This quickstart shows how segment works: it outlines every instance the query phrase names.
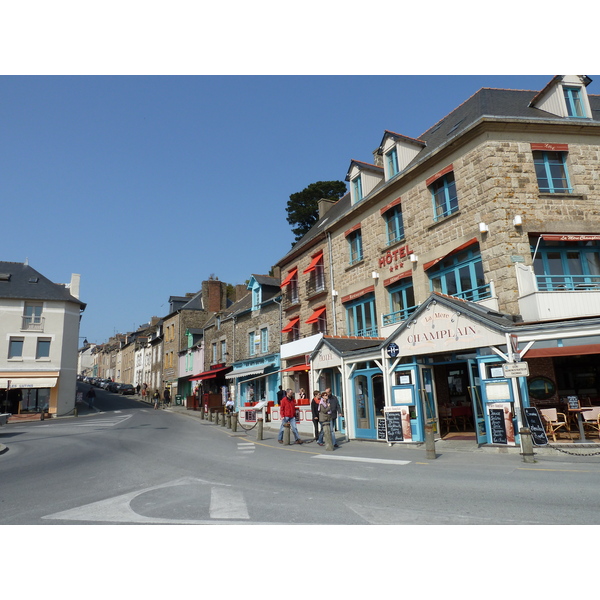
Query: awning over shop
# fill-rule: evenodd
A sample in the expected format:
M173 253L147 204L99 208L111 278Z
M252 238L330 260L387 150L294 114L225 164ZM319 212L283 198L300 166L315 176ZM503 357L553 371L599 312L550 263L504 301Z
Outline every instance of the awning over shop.
M304 322L307 324L311 324L317 322L322 314L326 311L326 307L324 306L315 310L311 316Z
M303 272L305 274L310 272L314 270L319 261L322 259L323 255L323 251L321 251L315 255L312 259L310 264L309 265Z
M287 277L282 281L281 286L282 288L288 285L292 280L297 273L299 269L295 268L293 270L288 273Z
M600 235L594 234L541 234L541 238L545 241L600 241Z
M194 376L189 379L191 381L203 380L205 379L216 378L219 374L231 369L231 367L223 367L207 371Z
M545 348L532 348L525 353L523 357L525 359L545 357L576 356L594 354L600 354L600 345L596 344L591 344L589 345L569 346Z
M310 371L310 365L304 364L302 365L296 365L282 370L285 372Z
M291 319L286 326L282 329L282 333L287 333L291 331L299 321L301 319L298 317L294 317L296 318Z
M8 389L10 381L10 389L39 388L51 388L56 386L57 381L57 377L52 377L48 378L20 378L0 379L0 389Z
M461 251L466 248L478 242L476 236L468 241L442 256L438 258L428 262L423 265L423 269L427 270L446 258Z
M234 370L225 376L226 379L232 379L245 376L263 374L265 370L273 365L273 363L268 364L260 366L255 366Z

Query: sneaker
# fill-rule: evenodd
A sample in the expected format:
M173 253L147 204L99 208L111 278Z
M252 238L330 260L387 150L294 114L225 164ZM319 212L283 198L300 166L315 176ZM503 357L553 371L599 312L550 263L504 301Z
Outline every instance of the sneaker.
M294 443L298 444L302 444L303 442L303 441L299 439Z
M326 444L319 442L318 443L319 446L323 446Z
M334 448L339 448L339 445L338 444L334 444Z
M278 440L278 443L283 444L283 440Z

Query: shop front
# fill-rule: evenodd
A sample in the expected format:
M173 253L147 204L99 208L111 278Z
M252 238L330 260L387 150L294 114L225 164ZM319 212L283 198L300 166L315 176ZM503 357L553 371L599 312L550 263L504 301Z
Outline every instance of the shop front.
M15 373L4 373L0 379L0 412L13 414L34 413L56 413L58 372L42 374L33 372L29 373L17 372Z

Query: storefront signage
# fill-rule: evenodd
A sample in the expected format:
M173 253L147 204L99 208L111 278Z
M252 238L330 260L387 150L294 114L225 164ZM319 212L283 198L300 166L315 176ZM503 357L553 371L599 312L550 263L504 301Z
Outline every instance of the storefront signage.
M385 415L385 422L387 434L387 442L400 442L404 441L402 426L401 412L397 411L392 411L386 410Z
M393 250L389 250L379 258L379 268L389 268L390 273L404 266L404 262L412 252L408 245L403 245Z
M547 445L548 441L544 427L538 411L536 407L524 407L525 417L532 436L533 443L537 446Z
M491 409L489 410L492 444L507 444L507 435L504 417L504 410L500 409Z
M517 362L513 363L505 363L502 365L503 373L504 378L510 378L525 377L529 376L529 372L528 363L524 362Z
M313 359L312 364L313 369L321 369L341 365L341 358L334 352L329 348L322 348L318 353L316 357Z
M394 358L399 355L400 350L398 345L394 343L390 343L387 347L386 351L389 357Z
M378 418L377 421L377 439L385 441L387 438L387 433L385 419L383 418Z

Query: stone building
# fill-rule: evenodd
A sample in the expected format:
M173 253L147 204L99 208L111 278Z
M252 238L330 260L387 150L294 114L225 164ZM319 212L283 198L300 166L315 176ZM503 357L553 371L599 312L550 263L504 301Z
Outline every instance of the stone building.
M281 348L282 369L294 368L311 389L329 386L343 399L347 410L339 424L352 438L382 439L387 416L404 420L403 442L423 441L425 424L432 421L438 436L447 435L459 422L473 432L473 443L488 444L503 436L492 431L498 410L510 415L503 428L509 444L519 442L518 430L524 423L522 408L536 403L560 407L561 397L573 395L593 404L600 395L600 374L597 366L600 302L600 214L599 205L600 97L587 95L587 76L555 76L541 92L483 88L416 139L386 130L370 163L352 159L347 174L349 193L333 205L324 205L317 224L278 262L284 294L284 339ZM530 377L504 378L503 363L526 361ZM574 360L583 355L594 359Z

